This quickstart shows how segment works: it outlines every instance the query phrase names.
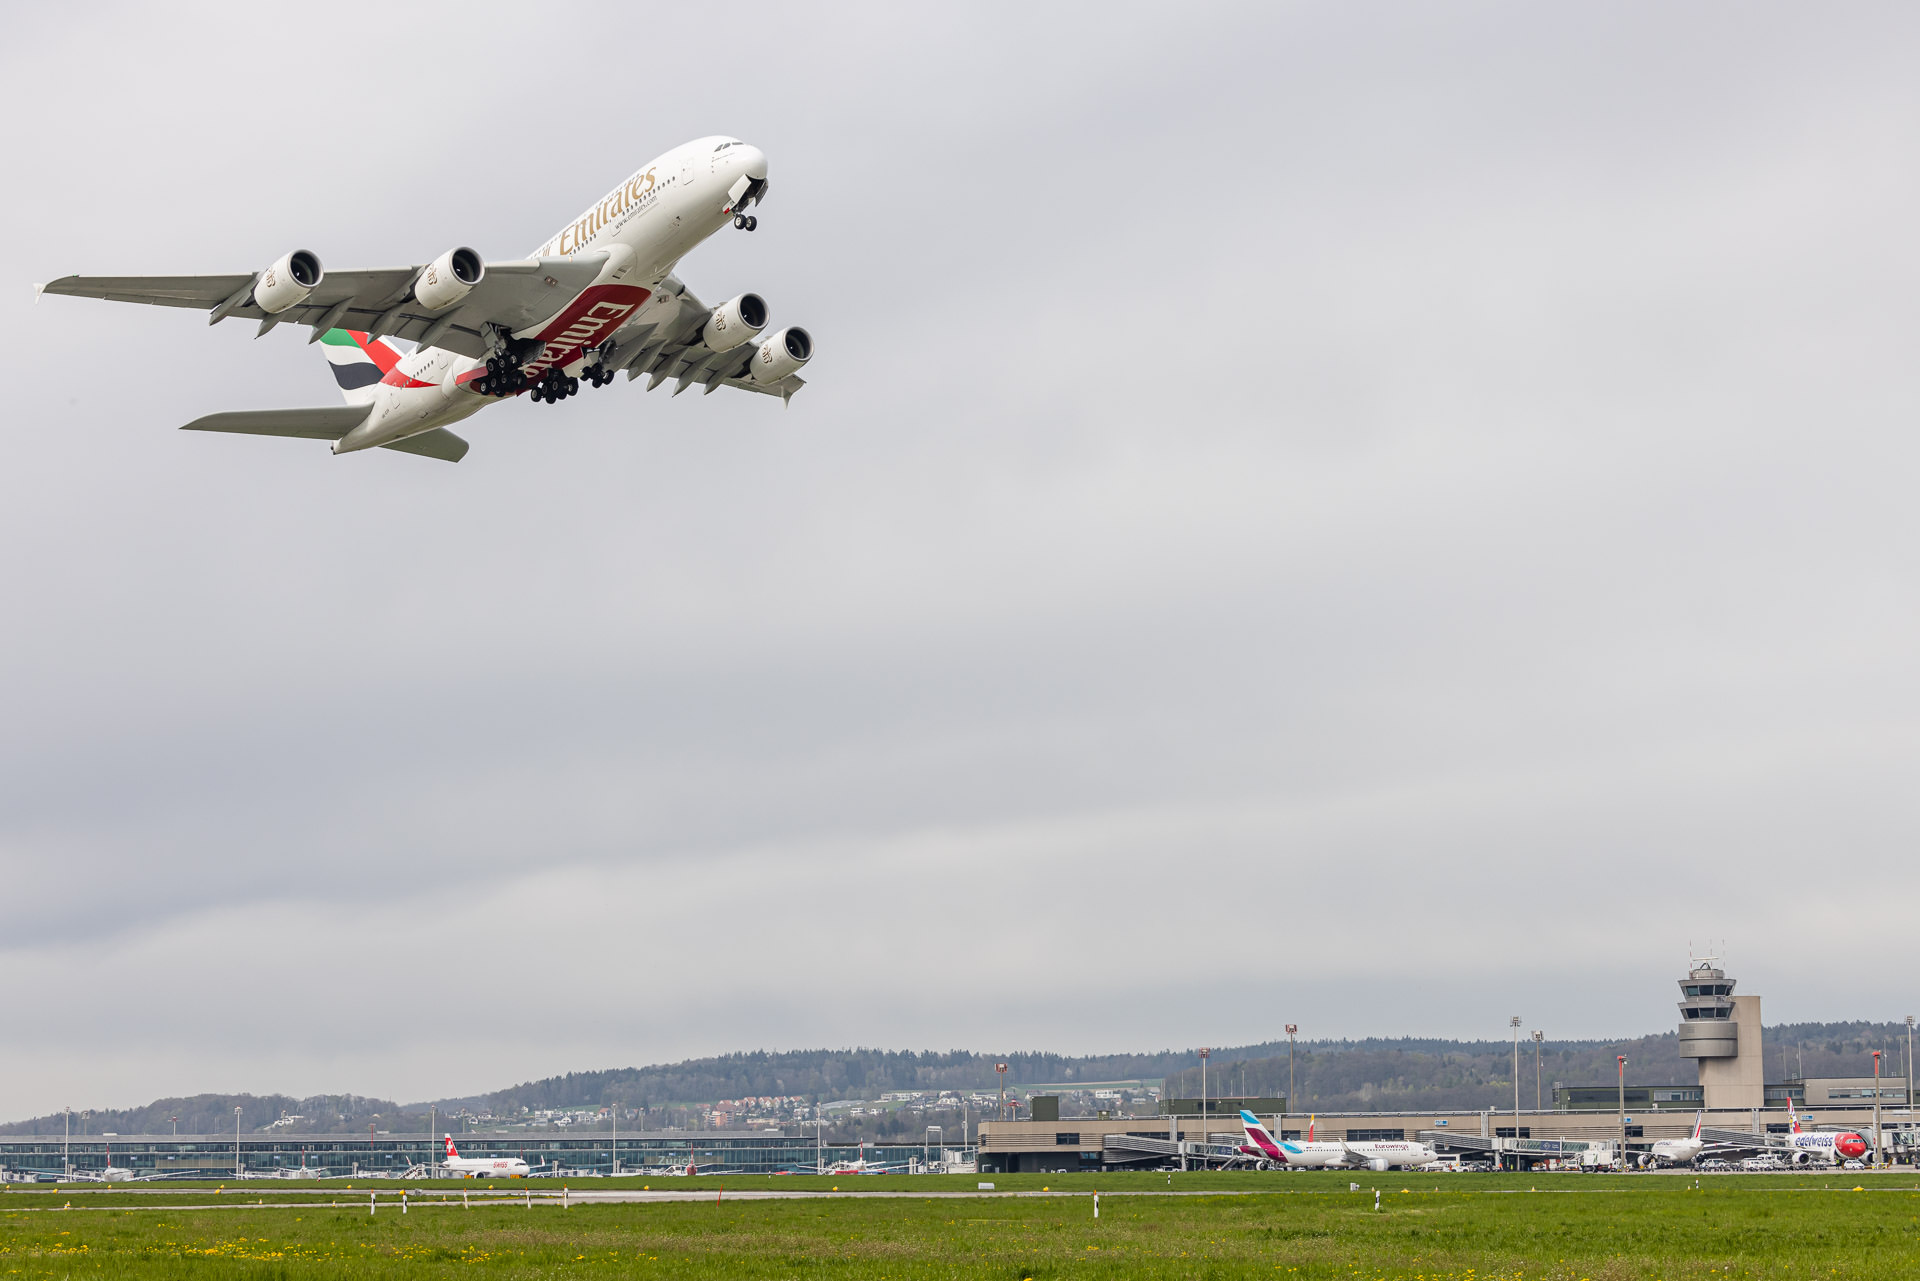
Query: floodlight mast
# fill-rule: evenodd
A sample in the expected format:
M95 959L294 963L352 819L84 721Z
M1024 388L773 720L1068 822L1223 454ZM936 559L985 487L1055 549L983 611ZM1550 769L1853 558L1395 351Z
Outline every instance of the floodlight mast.
M1541 1083L1541 1044L1544 1035L1541 1030L1536 1029L1531 1032L1531 1038L1534 1042L1536 1047L1536 1113L1543 1110Z
M1289 1088L1287 1100L1287 1110L1290 1114L1295 1106L1295 1039L1298 1029L1297 1025L1288 1022L1285 1026L1289 1041Z
M1916 1017L1910 1014L1905 1017L1908 1043L1907 1052L1907 1081L1906 1108L1908 1115L1909 1142L1911 1142L1913 1135L1912 1119L1914 1114L1914 1078L1913 1041Z
M1521 1016L1516 1015L1510 1017L1510 1026L1513 1032L1512 1072L1514 1095L1515 1138L1518 1138L1520 1103L1520 1094L1517 1061L1519 1032L1522 1022Z
M1877 1167L1880 1163L1880 1157L1882 1138L1880 1088L1882 1050L1876 1049L1872 1053L1874 1072L1874 1145L1871 1163Z
M1628 1060L1625 1055L1617 1055L1619 1075L1619 1093L1618 1098L1619 1114L1619 1138L1618 1161L1623 1169L1626 1158L1626 1120L1624 1104L1624 1066Z

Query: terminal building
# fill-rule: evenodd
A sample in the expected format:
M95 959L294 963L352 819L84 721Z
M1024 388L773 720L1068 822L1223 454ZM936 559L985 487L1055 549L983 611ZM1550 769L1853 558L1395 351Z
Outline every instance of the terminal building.
M201 1179L271 1176L297 1177L304 1170L331 1176L390 1177L441 1159L440 1140L422 1133L374 1136L281 1134L272 1136L184 1135L0 1136L0 1170L10 1177L47 1178L69 1171L96 1176L109 1166L130 1170L135 1177L157 1175ZM616 1143L621 1174L679 1174L691 1166L703 1173L772 1174L806 1172L863 1155L857 1145L818 1144L811 1130L621 1132ZM537 1174L612 1175L616 1153L613 1134L525 1133L457 1136L462 1157L521 1157ZM907 1170L958 1159L935 1145L865 1146L867 1161Z

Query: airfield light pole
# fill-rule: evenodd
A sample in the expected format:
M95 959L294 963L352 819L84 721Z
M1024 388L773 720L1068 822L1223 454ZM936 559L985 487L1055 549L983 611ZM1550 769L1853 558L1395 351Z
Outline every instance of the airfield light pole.
M1872 1052L1874 1071L1874 1144L1872 1164L1876 1166L1880 1164L1880 1157L1882 1137L1881 1129L1880 1072L1882 1051L1877 1049Z
M619 1175L617 1148L618 1126L618 1106L617 1101L612 1104L612 1170L615 1177Z
M437 1104L430 1104L430 1121L428 1137L427 1161L429 1177L431 1176L432 1168L436 1165L433 1134L437 1133Z
M1619 1087L1618 1103L1619 1109L1619 1147L1617 1151L1617 1158L1620 1168L1624 1168L1626 1156L1626 1120L1624 1104L1624 1067L1627 1061L1627 1056L1618 1055Z
M1009 1065L1005 1062L996 1062L995 1069L999 1075L1000 1085L1000 1108L999 1119L1004 1121L1006 1117L1006 1075Z
M928 1125L923 1136L923 1167L930 1168L930 1138L935 1133L942 1134L943 1151L944 1153L944 1134L943 1127L936 1125Z
M1542 1110L1541 1069L1541 1045L1544 1035L1541 1030L1535 1029L1531 1034L1531 1038L1534 1042L1536 1047L1536 1114Z
M1910 1014L1905 1018L1908 1039L1907 1068L1907 1090L1906 1101L1909 1120L1909 1143L1912 1142L1912 1121L1914 1105L1913 1093L1914 1086L1913 1040L1915 1024L1915 1016Z
M240 1179L242 1172L240 1151L241 1131L241 1119L242 1109L239 1105L234 1108L235 1120L235 1178Z
M71 1122L72 1109L68 1107L63 1110L65 1118L65 1136L63 1140L63 1177L70 1177L72 1168L70 1158Z
M1295 1083L1294 1050L1295 1039L1298 1029L1297 1025L1288 1022L1286 1029L1289 1040L1289 1088L1287 1102L1287 1111L1291 1114L1295 1105Z
M170 1122L172 1125L172 1129L173 1137L177 1139L177 1124L178 1120L177 1115L170 1116Z
M1208 1095L1207 1084L1207 1062L1210 1056L1210 1047L1203 1047L1199 1050L1202 1072L1202 1083L1201 1114L1203 1122L1202 1131L1202 1141L1205 1142L1205 1119L1208 1113L1207 1102Z
M1518 1137L1520 1102L1520 1093L1517 1062L1519 1031L1522 1024L1521 1016L1510 1017L1510 1025L1513 1035L1512 1072L1514 1091L1514 1106L1513 1110L1515 1125L1514 1138Z

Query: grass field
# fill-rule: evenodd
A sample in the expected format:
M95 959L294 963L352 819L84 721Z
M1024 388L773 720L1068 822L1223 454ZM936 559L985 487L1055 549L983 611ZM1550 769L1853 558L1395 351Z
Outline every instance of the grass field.
M513 1184L511 1198L464 1210L478 1185L256 1182L226 1185L13 1185L0 1195L0 1277L375 1277L910 1278L987 1277L1008 1281L1150 1277L1403 1278L1496 1281L1506 1278L1806 1278L1920 1276L1920 1183L1913 1175L1631 1176L1360 1175L1195 1174L1161 1175L998 1176L991 1181L1020 1195L937 1195L975 1187L975 1178L897 1177L837 1180L843 1192L903 1192L899 1197L808 1196L781 1200L745 1200L751 1189L828 1191L834 1181L786 1178L599 1180L573 1186L569 1209L538 1197L558 1184ZM655 1192L698 1193L698 1201L581 1204L573 1194L646 1184ZM382 1198L377 1214L367 1213L369 1187ZM398 1209L400 1187L409 1188L409 1212ZM1097 1222L1090 1193L1103 1193Z

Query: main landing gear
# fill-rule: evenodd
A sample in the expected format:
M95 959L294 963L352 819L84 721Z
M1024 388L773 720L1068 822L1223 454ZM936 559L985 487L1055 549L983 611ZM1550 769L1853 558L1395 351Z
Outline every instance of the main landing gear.
M750 215L741 214L734 217L733 224L735 228L751 232L757 228L757 217Z
M488 357L486 364L487 374L475 382L480 394L500 397L509 396L525 390L529 382L527 375L516 365L502 356Z
M580 384L578 378L568 377L556 369L550 369L544 377L536 384L532 393L532 400L552 404L578 393Z

